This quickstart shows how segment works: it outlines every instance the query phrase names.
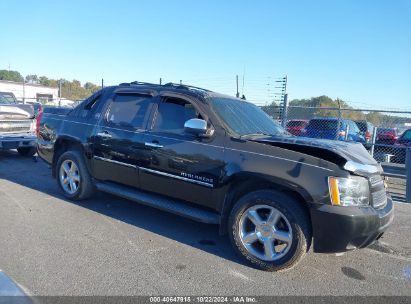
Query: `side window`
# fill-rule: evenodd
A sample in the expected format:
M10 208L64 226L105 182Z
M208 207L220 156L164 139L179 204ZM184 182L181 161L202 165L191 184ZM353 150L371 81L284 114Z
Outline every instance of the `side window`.
M411 131L409 130L408 130L402 135L402 139L407 140L411 140Z
M99 103L101 95L100 91L99 93L93 95L86 100L85 99L85 104L79 114L79 117L86 118L93 118L95 108L97 108L97 104Z
M350 122L350 128L352 128L353 132L358 133L360 133L360 131L358 127L355 122L351 121Z
M152 103L152 97L147 95L125 94L120 94L115 96L113 101L108 111L106 118L108 125L115 127L118 127L130 129L141 129L145 126L146 120L148 116L148 112Z
M162 99L160 103L154 124L153 130L157 131L161 131L180 134L184 134L184 125L187 120L194 118L201 118L200 114L196 110L191 103L181 99L168 97Z

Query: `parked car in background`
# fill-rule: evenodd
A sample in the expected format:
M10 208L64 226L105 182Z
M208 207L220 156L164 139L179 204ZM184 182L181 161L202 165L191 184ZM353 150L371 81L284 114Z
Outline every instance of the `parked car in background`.
M398 133L396 129L392 128L378 128L377 130L377 134L376 143L380 144L393 145L398 139Z
M302 131L304 130L308 123L308 120L291 120L287 122L286 128L289 133L296 136L300 136L302 135Z
M410 146L411 146L411 129L409 129L402 133L402 134L394 144L395 149L394 150L394 156L391 162L404 164L405 163L406 155L406 148Z
M364 144L367 149L371 148L372 144L372 140L375 128L375 126L371 123L365 120L357 120L353 122L355 122L360 130L364 136L365 140L365 144Z
M16 99L13 93L9 92L0 92L0 149L6 150L13 149L17 149L18 153L25 156L30 156L36 154L36 132L40 118L38 114L37 117L33 105L27 104L19 104Z
M348 119L330 118L314 118L316 119L311 119L303 132L303 136L314 138L330 139L331 140L352 141L359 142L365 144L365 138L358 127L353 121Z

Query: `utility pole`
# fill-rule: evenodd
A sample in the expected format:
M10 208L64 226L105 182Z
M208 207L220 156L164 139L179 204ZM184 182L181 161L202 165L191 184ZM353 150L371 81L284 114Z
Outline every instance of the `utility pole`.
M25 104L25 79L23 79L23 104Z
M162 85L162 78L159 79L159 84Z
M101 82L101 88L104 88L104 80L102 77Z
M182 80L180 80L180 85L182 85Z
M239 92L238 79L238 75L236 75L236 97L239 98Z
M279 114L279 118L281 121L282 126L285 127L286 123L287 123L288 107L288 103L287 84L287 76L286 76L274 81L280 85L280 86L274 88L281 89L280 92L275 94L276 95L280 96L279 100L277 101L280 101L279 107L280 105Z
M59 82L59 99L58 104L60 108L61 106L62 90L62 80L60 77Z

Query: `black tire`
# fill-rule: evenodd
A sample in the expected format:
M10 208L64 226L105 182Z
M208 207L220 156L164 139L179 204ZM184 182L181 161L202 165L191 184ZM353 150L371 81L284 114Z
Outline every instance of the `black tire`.
M267 271L284 271L293 268L304 256L310 248L312 236L310 220L306 211L294 198L283 193L271 190L259 190L250 193L240 198L231 211L228 222L230 240L237 254L238 254L254 267ZM274 261L267 261L259 258L249 252L243 244L240 235L240 220L243 213L251 207L257 205L265 205L273 207L284 215L288 221L292 231L292 241L289 249L282 257Z
M22 156L30 157L33 156L37 153L37 151L35 147L20 147L18 148L17 149L18 153Z
M56 172L57 182L60 188L63 192L64 196L72 200L83 200L89 198L94 194L95 190L93 182L84 160L84 158L80 152L76 150L72 150L64 153L60 156L57 162L56 168ZM60 169L62 165L65 161L69 161L74 162L78 169L80 179L77 190L73 193L68 193L64 188L60 176Z

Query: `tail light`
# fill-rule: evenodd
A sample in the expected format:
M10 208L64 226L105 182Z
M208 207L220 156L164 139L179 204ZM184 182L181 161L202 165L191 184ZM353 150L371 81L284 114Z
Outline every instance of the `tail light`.
M371 133L368 131L367 130L365 134L365 138L368 142L371 138Z
M41 120L43 115L43 110L41 106L40 105L36 119L36 136L39 137L40 127Z

